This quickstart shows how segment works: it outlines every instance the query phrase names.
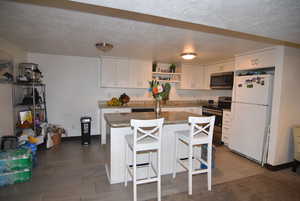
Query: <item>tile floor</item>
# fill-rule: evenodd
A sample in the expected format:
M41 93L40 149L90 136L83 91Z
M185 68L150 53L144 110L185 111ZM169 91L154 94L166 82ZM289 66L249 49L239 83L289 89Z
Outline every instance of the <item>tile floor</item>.
M300 201L300 193L299 189L300 185L300 174L292 173L290 169L286 170L276 172L272 172L268 171L261 174L251 176L228 182L214 185L212 191L210 192L205 189L194 192L192 196L188 196L185 192L164 196L161 200L168 201L199 201L197 200L206 201ZM153 201L156 199L152 199Z
M32 181L0 188L0 200L7 201L89 201L132 200L132 186L130 182L127 188L122 184L118 184L110 185L107 180L104 165L104 160L103 147L99 146L98 141L94 139L91 146L87 147L82 147L79 141L66 141L57 147L50 150L41 150L38 154L38 165L33 171ZM232 153L223 146L217 148L216 155L216 167L213 172L213 191L216 186L236 181L254 176L268 173L269 171L250 161L237 155ZM162 177L162 193L168 201L172 195L185 196L187 191L187 174L179 173L175 180L169 175ZM153 183L138 186L138 200L147 200L155 198L156 194L156 185ZM198 175L193 177L193 183L194 193L201 192L207 192L206 179L206 175Z

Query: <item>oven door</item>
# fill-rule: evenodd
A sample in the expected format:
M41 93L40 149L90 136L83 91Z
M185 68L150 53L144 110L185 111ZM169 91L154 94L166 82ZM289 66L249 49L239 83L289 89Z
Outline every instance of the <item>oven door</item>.
M230 73L216 73L211 75L210 84L210 88L213 89L232 89L233 87L233 72L228 72Z

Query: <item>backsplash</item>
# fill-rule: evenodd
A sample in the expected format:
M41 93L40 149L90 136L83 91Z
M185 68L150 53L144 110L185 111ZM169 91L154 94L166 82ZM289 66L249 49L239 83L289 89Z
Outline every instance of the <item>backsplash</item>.
M171 99L169 100L200 100L198 99L204 100L211 99L216 100L220 96L231 96L232 92L231 90L183 90L177 89L173 86L172 86L169 98ZM108 100L112 98L113 97L118 97L123 93L125 93L130 96L131 100L151 100L153 99L151 93L146 89L130 89L110 88L101 88L102 95L101 100Z

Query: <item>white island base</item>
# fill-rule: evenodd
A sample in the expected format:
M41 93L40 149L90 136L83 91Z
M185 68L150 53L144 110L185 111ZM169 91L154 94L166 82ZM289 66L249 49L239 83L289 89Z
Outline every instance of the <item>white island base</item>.
M125 136L132 133L131 127L109 127L110 134L108 136L108 142L105 146L106 156L106 169L108 178L111 184L119 183L124 182L125 164ZM174 158L175 140L175 136L174 132L180 130L189 130L188 124L172 124L164 125L162 135L161 165L161 175L171 174L173 171ZM188 147L180 143L178 147L179 153L179 158L186 158L188 151ZM137 164L148 163L148 153L142 153L137 155ZM145 167L137 168L137 174L138 178L145 178L147 174L147 166L143 166ZM152 157L153 164L156 168L156 162L157 158L155 152ZM177 172L184 171L184 170L177 162ZM194 167L200 167L200 163L194 161ZM200 149L194 154L200 154Z

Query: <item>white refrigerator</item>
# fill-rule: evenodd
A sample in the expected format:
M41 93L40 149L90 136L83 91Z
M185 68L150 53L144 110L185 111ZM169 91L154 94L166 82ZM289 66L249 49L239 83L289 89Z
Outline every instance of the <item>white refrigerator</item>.
M268 134L270 121L270 117L272 94L273 76L269 74L265 75L237 76L235 76L234 89L232 107L232 130L229 142L229 147L230 149L243 155L248 158L257 162L263 164L266 159L268 139Z

